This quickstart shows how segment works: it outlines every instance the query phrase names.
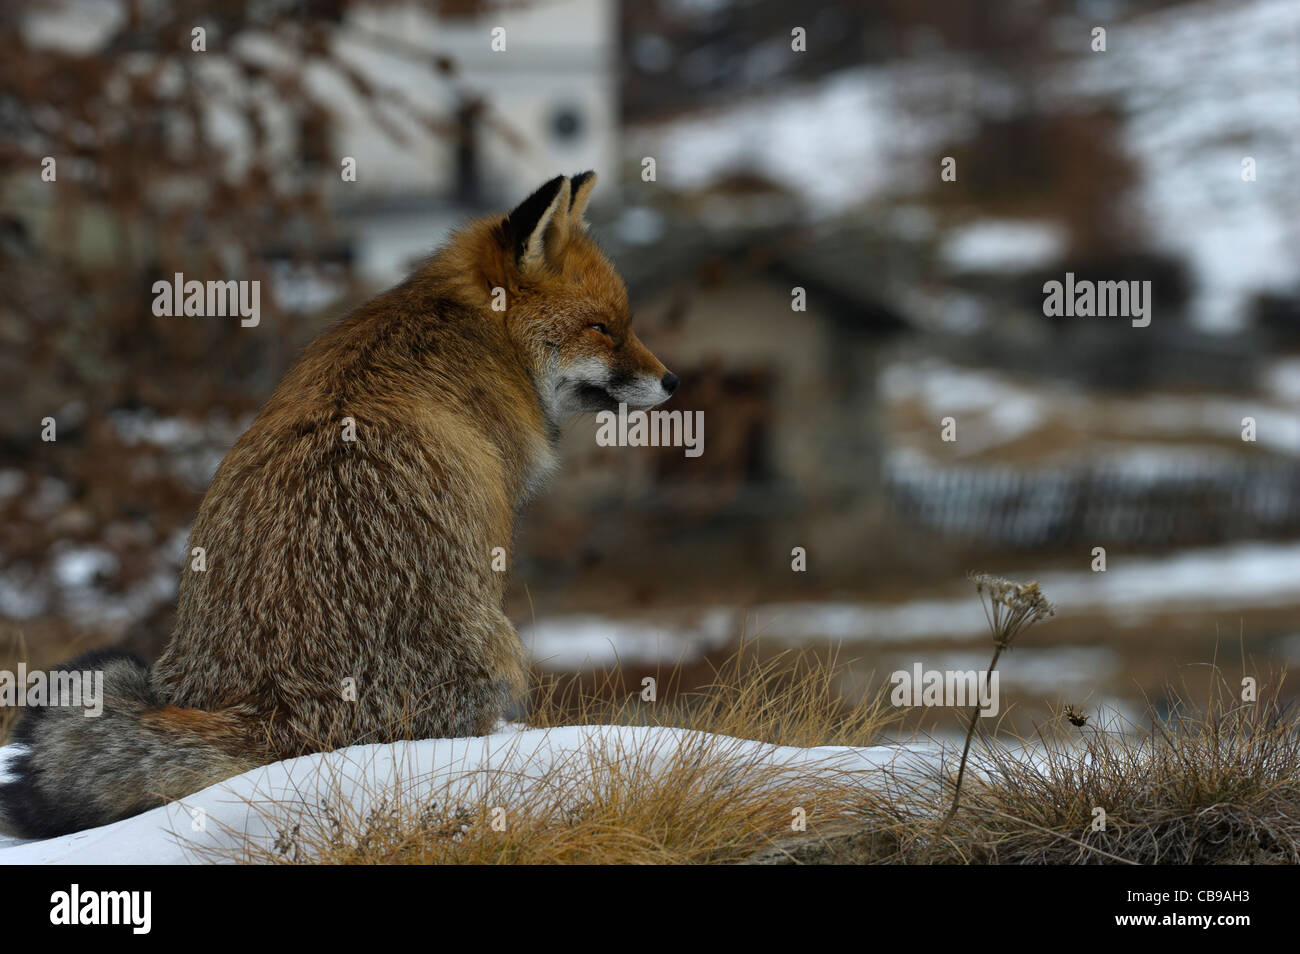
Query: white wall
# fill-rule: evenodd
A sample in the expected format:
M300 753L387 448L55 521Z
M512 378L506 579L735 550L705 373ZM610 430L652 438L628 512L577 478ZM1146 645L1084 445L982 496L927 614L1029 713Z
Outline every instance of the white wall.
M617 0L542 0L529 9L445 21L414 7L376 10L355 18L349 38L339 52L382 85L400 90L421 110L451 117L457 87L483 94L496 116L521 139L517 144L484 130L484 184L491 198L516 202L550 176L596 168L612 188L617 148ZM433 135L418 134L408 151L394 145L358 102L348 113L336 140L342 154L357 157L361 192L371 194L447 193L454 182L454 145ZM439 76L427 65L418 65L387 50L380 37L450 56L460 68L454 78ZM580 122L579 135L562 139L551 130L556 113L570 109ZM492 29L504 27L506 50L492 51ZM344 89L336 90L341 99L352 96Z

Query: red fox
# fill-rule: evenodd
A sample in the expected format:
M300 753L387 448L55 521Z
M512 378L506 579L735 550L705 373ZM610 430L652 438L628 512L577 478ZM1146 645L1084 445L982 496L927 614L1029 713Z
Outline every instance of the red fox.
M583 214L597 177L590 172L551 179L506 216L470 224L401 284L357 309L311 343L219 467L200 506L188 545L202 549L205 570L183 570L175 634L152 670L129 653L90 653L59 668L104 672L103 714L91 719L73 698L28 710L14 732L18 747L0 787L0 827L25 837L47 837L110 823L268 762L352 744L488 733L526 687L523 645L503 611L505 574L494 571L493 558L511 550L514 516L556 469L555 443L563 420L575 412L651 407L668 399L679 382L631 330L626 287L588 233Z

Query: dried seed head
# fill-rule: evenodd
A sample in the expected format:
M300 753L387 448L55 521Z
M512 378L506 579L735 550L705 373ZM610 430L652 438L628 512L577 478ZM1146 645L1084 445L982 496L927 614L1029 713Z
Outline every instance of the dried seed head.
M1036 622L1055 615L1055 608L1045 597L1037 582L1021 583L983 573L972 572L967 576L975 586L986 612L995 644L1002 648L1009 648L1012 642L1021 631Z

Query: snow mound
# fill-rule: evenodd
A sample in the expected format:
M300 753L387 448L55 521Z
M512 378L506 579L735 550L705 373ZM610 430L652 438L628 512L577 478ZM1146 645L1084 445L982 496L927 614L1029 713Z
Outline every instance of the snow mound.
M545 778L552 785L556 778L592 779L592 767L616 765L652 772L673 764L686 752L700 751L723 756L740 766L777 768L778 776L842 778L847 774L867 785L914 784L935 777L943 769L940 748L930 745L795 748L664 727L584 726L538 729L504 723L495 734L482 737L363 745L271 764L202 790L182 800L106 826L46 840L19 840L0 835L0 864L181 864L226 860L249 843L269 848L300 819L319 816L320 805L346 806L346 814L359 818L395 797L434 798L445 804L461 800L472 803L489 789L495 794L525 794ZM0 775L18 746L0 747Z

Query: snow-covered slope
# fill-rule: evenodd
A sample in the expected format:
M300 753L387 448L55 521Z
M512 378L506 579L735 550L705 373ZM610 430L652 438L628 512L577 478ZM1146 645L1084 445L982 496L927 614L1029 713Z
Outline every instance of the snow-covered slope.
M0 864L178 864L222 860L249 843L271 848L281 833L304 819L319 819L322 804L333 806L336 813L363 817L383 798L405 797L474 803L490 784L494 796L524 793L541 778L571 777L591 779L593 766L616 763L651 773L697 745L747 766L777 766L793 775L861 773L863 785L884 785L897 778L933 777L941 764L940 749L921 745L904 746L792 748L662 727L573 726L546 730L504 724L494 735L476 738L440 739L354 747L265 766L206 789L176 803L103 827L43 841L22 841L0 836ZM0 768L18 747L0 748Z

